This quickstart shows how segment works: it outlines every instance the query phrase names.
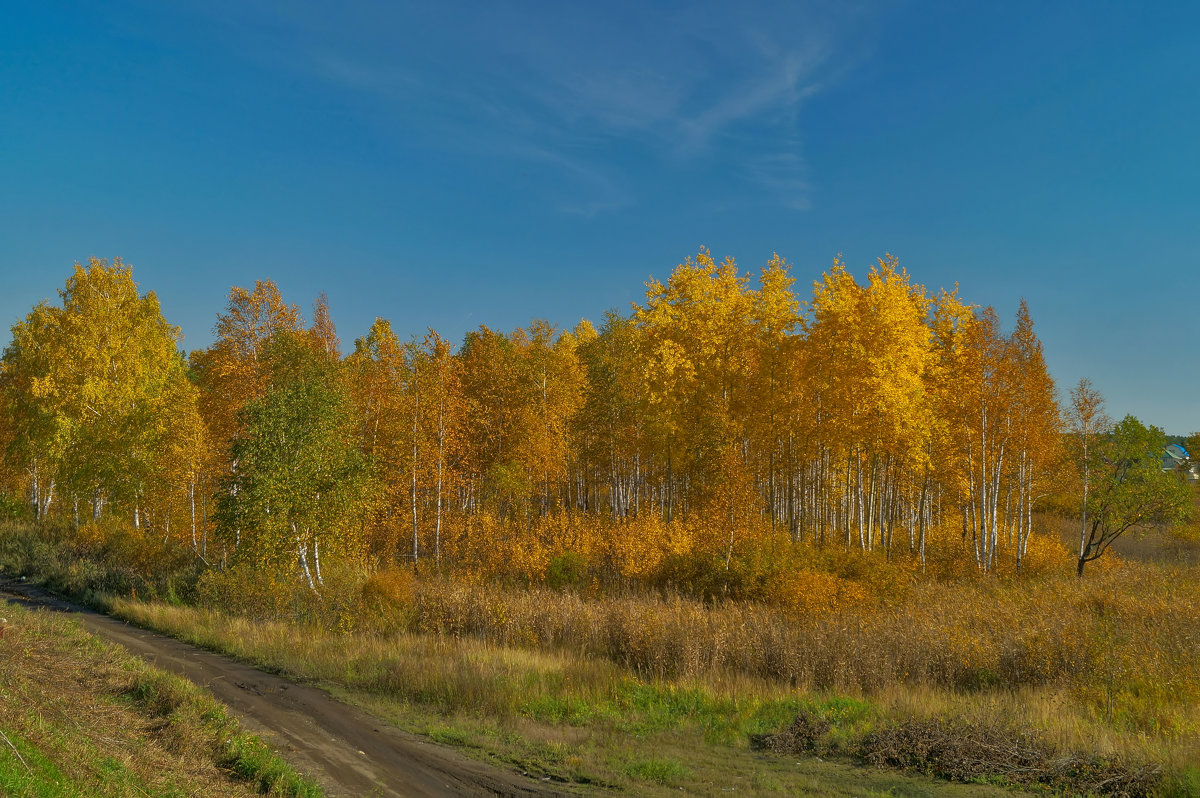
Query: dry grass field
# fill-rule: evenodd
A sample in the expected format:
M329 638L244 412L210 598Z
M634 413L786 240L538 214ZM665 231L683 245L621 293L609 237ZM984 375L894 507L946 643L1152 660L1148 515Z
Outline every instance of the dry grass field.
M91 596L118 616L298 679L316 682L406 729L569 788L710 793L736 789L765 794L924 794L996 788L1067 794L1200 796L1200 574L1186 539L1141 540L1122 558L1107 558L1078 580L1068 556L1025 574L914 573L909 563L866 559L828 579L854 583L853 600L798 604L694 597L667 589L556 588L399 569L368 572L327 568L323 595L230 571L208 571L181 600L169 573L135 597L128 574L98 560L68 559L30 532L8 532L4 567L33 569L38 562L52 584ZM820 575L821 551L813 551L811 573Z

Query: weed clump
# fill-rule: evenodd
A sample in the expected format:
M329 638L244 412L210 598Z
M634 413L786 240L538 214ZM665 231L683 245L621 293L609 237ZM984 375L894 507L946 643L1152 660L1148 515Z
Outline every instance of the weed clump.
M1015 787L1048 789L1069 794L1125 796L1131 797L1157 795L1162 784L1162 769L1155 765L1135 765L1117 758L1061 751L1031 728L939 718L911 718L898 722L887 722L863 734L848 750L852 756L872 766L898 769L965 783L998 783ZM751 738L753 748L785 754L823 754L835 749L830 740L833 724L816 714L803 709L781 732Z
M802 709L785 729L773 734L751 735L751 747L757 750L766 750L783 754L811 754L824 753L828 748L826 737L832 729L832 725L829 721L806 709Z
M1061 751L1040 737L1033 729L941 719L925 718L887 725L864 736L858 747L858 755L872 765L916 771L958 782L997 780L1016 786L1030 787L1041 786L1068 793L1125 796L1146 796L1154 794L1161 779L1161 768L1153 765L1133 765L1116 758Z
M666 757L654 757L632 761L625 766L625 774L629 777L666 786L674 783L690 775L690 771L676 760Z

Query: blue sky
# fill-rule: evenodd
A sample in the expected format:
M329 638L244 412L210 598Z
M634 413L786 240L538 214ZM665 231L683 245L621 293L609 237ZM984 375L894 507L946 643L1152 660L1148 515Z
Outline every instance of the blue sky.
M1196 4L1032 3L679 3L111 2L14 0L0 25L0 321L10 324L61 286L75 260L121 255L194 348L205 346L230 287L269 277L303 308L325 290L346 349L380 315L407 335L432 327L455 340L480 323L507 330L541 317L565 327L641 299L648 277L662 278L701 244L756 271L776 250L792 263L802 296L839 252L858 276L887 251L930 289L959 284L964 298L1011 318L1026 297L1061 391L1088 376L1105 395L1111 415L1131 413L1180 435L1200 428L1196 317L1200 288L1200 9Z

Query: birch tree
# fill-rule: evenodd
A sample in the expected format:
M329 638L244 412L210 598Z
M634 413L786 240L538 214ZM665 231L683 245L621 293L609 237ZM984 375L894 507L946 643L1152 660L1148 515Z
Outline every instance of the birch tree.
M248 404L240 415L240 431L231 445L235 466L225 481L218 503L218 531L233 551L235 560L284 571L294 566L306 585L317 593L324 579L321 568L322 556L357 556L361 550L361 526L356 522L367 475L357 447L355 423L338 362L326 351L315 348L303 334L280 332L274 335L261 352L269 377L263 397Z
M61 307L42 302L13 327L13 339L3 355L5 402L16 429L11 455L25 466L29 479L30 501L36 518L47 514L58 490L71 499L91 502L93 516L98 518L105 503L117 500L130 510L134 526L141 525L144 498L165 436L172 430L165 423L167 398L186 375L178 350L180 331L164 320L155 293L140 294L131 269L118 258L112 264L92 257L86 267L78 264L60 293Z

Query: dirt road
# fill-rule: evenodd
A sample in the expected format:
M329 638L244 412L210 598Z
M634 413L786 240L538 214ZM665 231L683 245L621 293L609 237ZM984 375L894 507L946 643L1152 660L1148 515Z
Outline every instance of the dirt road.
M563 795L546 785L500 770L391 727L357 709L335 700L322 690L278 677L218 655L69 603L26 584L0 577L0 593L6 600L78 615L85 629L100 638L117 643L159 668L182 675L208 690L240 718L246 728L272 742L291 764L320 782L332 796Z

